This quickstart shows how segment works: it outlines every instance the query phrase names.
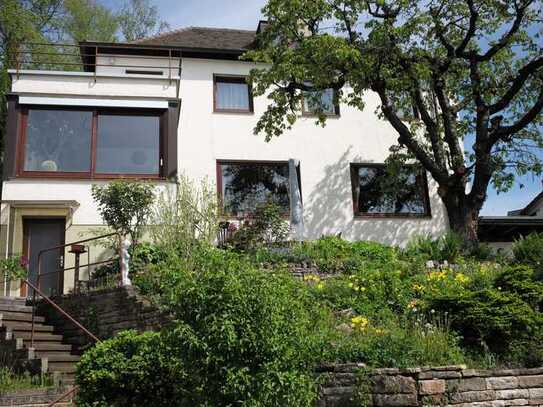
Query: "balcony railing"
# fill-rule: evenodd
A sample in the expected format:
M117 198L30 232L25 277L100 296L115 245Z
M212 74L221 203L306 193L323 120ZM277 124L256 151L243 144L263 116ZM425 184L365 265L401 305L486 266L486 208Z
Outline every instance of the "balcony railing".
M136 55L124 52L130 48L130 44L106 44L102 46L92 45L57 44L39 43L24 43L7 61L9 67L14 70L18 78L22 70L89 72L94 73L95 80L99 76L100 68L121 68L125 70L126 75L135 74L140 74L164 78L172 81L179 78L181 68L179 51L173 48L151 47L137 45L138 54ZM126 61L120 62L109 63L114 56ZM117 49L125 51L117 53ZM142 64L142 60L149 62ZM126 71L136 71L131 73Z

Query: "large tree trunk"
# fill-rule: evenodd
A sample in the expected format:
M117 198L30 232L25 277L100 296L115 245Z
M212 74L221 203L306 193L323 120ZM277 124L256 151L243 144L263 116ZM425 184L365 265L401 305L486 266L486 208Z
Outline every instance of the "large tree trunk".
M449 224L452 231L457 233L465 239L466 247L469 248L476 246L478 243L478 223L479 213L481 209L481 204L474 202L462 191L458 191L455 193L452 191L441 197L447 209Z

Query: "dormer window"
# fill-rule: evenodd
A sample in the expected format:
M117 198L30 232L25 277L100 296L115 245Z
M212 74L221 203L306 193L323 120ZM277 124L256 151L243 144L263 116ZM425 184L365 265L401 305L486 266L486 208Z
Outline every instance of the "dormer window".
M226 76L214 75L214 112L239 113L251 113L254 111L252 93L251 89L244 76Z

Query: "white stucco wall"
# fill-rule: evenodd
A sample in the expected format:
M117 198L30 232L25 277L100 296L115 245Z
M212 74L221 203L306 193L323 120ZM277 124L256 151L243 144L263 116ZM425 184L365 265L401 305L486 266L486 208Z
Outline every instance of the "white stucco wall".
M381 219L354 219L349 164L355 162L382 163L388 155L388 149L398 138L391 126L377 118L374 112L379 102L373 93L366 94L366 109L362 112L345 105L341 105L341 118L330 118L325 128L316 127L312 118L301 118L294 129L266 144L263 136L253 136L253 128L266 106L266 98L257 98L254 102L255 114L213 113L213 74L246 75L255 64L244 62L190 59L183 59L180 92L182 105L178 137L178 168L193 178L207 177L215 182L217 159L245 160L286 160L293 158L300 160L302 194L307 238L316 238L324 234L340 234L349 240L368 239L394 244L404 244L415 235L424 234L439 235L447 230L446 214L443 205L437 196L435 183L430 179L430 194L432 217L428 219L385 218ZM22 95L39 95L99 98L110 100L129 98L133 100L167 100L176 98L176 84L159 77L115 77L119 72L103 71L104 76L97 75L96 83L92 74L61 74L47 75L28 73L14 79L13 92ZM102 223L90 193L91 181L38 179L28 180L15 179L4 183L2 200L74 200L80 203L73 215L72 224L77 225L96 225ZM146 65L144 61L131 60L135 65Z
M181 88L182 106L179 133L179 166L190 176L195 178L208 177L214 181L216 174L216 160L224 159L241 160L286 160L293 158L300 160L302 197L304 204L304 219L308 238L317 238L324 234L340 234L349 240L368 239L394 244L404 244L413 236L419 234L437 235L446 232L447 226L445 210L437 195L435 183L430 180L431 219L354 219L349 164L359 162L382 163L388 155L388 149L397 140L397 135L390 125L378 119L374 112L379 103L376 95L371 93L366 94L366 107L363 112L344 105L340 106L341 118L330 118L325 128L318 127L312 118L301 118L294 128L279 138L266 143L263 136L254 136L253 128L266 106L266 98L257 98L254 102L254 114L213 113L213 74L248 74L254 64L245 62L184 59L182 67Z

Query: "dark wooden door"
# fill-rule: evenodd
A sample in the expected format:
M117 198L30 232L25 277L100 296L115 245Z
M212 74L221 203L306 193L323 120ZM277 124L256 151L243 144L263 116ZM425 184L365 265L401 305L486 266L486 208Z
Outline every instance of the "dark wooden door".
M23 221L23 254L28 260L28 278L34 285L38 284L38 258L40 251L54 247L63 245L65 242L65 218L25 218ZM63 286L64 248L44 252L41 257L41 267L39 285L40 290L46 295L62 294L63 290ZM27 291L26 286L23 284L21 288L21 296L31 295L33 291Z

